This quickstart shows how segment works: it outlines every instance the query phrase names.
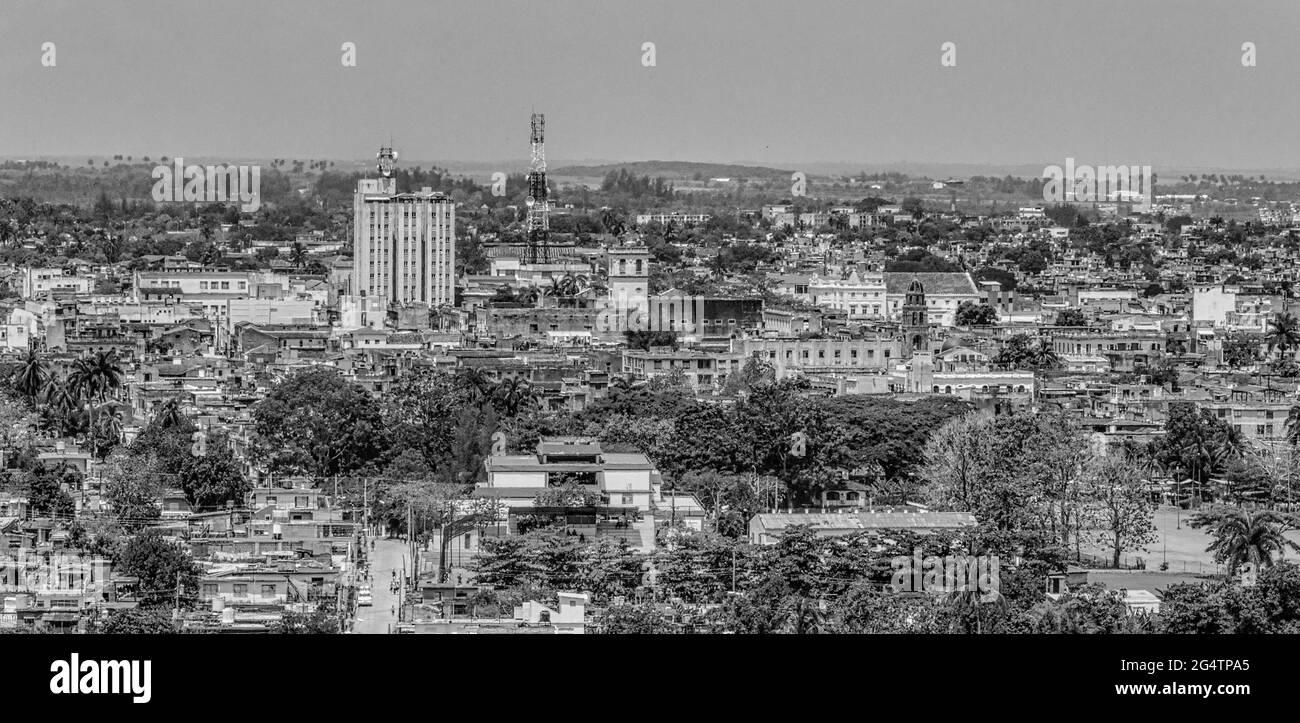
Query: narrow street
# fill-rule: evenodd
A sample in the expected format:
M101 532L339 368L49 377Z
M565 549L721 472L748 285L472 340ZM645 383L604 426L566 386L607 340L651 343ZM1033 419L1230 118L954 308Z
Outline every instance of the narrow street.
M398 604L398 595L390 592L390 583L394 576L393 571L400 578L402 574L403 559L408 548L404 542L396 539L385 539L381 538L376 541L371 560L371 581L373 600L373 605L368 607L359 607L353 632L360 634L385 634L390 632L390 626L397 622L396 616L392 613L392 608Z

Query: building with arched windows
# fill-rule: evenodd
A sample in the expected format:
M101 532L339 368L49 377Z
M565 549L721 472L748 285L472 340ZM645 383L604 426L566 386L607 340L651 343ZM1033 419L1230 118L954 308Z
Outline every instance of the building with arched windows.
M608 285L611 304L617 309L623 311L634 309L644 310L648 307L650 254L647 247L643 246L610 247L607 252Z

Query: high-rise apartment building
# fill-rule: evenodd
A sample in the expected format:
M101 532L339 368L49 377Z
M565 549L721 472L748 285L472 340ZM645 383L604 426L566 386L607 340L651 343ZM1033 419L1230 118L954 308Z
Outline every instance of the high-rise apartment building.
M359 180L354 199L354 270L355 287L362 295L383 297L389 303L423 303L431 306L454 303L455 231L454 204L448 196L428 188L412 193L397 193L396 180L392 175L396 157L391 148L382 148L378 154L380 178Z

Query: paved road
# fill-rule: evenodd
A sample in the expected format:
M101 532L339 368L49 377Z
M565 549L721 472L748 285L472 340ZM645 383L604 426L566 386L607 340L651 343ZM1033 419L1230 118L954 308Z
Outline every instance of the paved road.
M371 560L371 575L373 598L373 606L359 607L354 629L356 634L384 634L390 632L389 626L396 622L396 617L390 610L398 603L398 595L389 592L389 584L393 577L392 571L396 570L398 577L401 576L404 556L408 548L401 540L380 538L376 541Z

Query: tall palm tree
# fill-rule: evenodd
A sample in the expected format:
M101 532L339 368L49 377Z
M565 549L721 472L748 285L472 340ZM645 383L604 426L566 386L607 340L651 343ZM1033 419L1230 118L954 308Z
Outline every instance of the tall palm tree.
M1289 350L1300 346L1300 319L1288 312L1284 312L1269 321L1265 338L1269 351L1277 349L1281 357L1285 357Z
M1294 446L1300 443L1300 405L1290 407L1290 409L1284 427L1286 438L1288 442Z
M491 380L481 367L464 367L457 372L461 378L470 385L470 387L476 398L481 399L487 396L491 390L492 386Z
M159 408L154 417L153 421L158 424L163 428L168 428L182 425L186 421L186 417L182 408L179 397L170 397Z
M611 397L615 397L632 390L632 385L631 381L627 375L620 374L611 378L608 387L608 392Z
M500 402L503 411L509 416L516 416L520 410L528 407L536 403L536 393L529 381L521 377L516 376L504 379L495 387L494 398Z
M558 280L553 280L553 286L555 294L559 296L571 296L577 293L578 289L577 281L573 275L566 273L563 277Z
M74 390L88 401L104 402L110 394L114 394L123 387L124 373L118 362L116 348L105 352L99 352L83 356L75 362L69 380Z
M1061 360L1050 341L1046 339L1038 339L1029 350L1029 364L1035 368L1044 369L1055 368L1061 366Z
M305 246L300 242L295 242L291 248L289 255L289 260L294 264L296 268L300 269L305 266L307 258L307 251Z
M620 236L625 233L627 227L626 222L621 213L611 208L605 208L601 214L601 224L605 227L606 231L615 236Z
M124 381L124 373L118 362L116 348L108 351L89 354L77 360L69 377L69 382L73 389L74 393L85 400L91 429L95 428L95 405L97 401L101 407L111 393L115 395L122 388ZM96 437L91 433L92 456L95 452Z
M1241 565L1248 562L1253 564L1255 568L1270 567L1275 564L1274 555L1281 559L1287 550L1300 551L1300 546L1286 538L1283 533L1288 529L1291 519L1271 510L1249 510L1235 509L1204 513L1197 516L1191 523L1193 527L1207 527L1214 540L1206 550L1215 554L1215 562L1228 564L1230 574L1235 574Z
M50 381L50 374L48 366L35 350L30 348L23 359L15 378L14 385L19 392L32 399L37 399Z
M121 443L123 439L124 415L120 403L108 403L100 408L98 416L99 421L92 434L111 440L113 444L107 449L101 451L101 459L116 445Z
M52 380L45 386L43 394L46 405L47 419L51 419L51 426L57 425L60 433L65 436L72 434L79 425L77 418L80 408L80 398L73 384L67 379L61 380Z

